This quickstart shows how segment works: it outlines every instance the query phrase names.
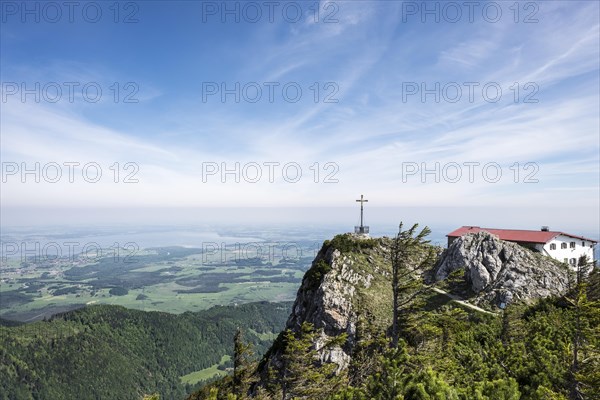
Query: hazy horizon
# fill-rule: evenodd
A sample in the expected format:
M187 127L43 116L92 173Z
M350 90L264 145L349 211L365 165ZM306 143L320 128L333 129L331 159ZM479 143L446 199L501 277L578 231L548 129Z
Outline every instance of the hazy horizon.
M109 226L166 226L237 225L241 226L314 225L324 227L346 227L349 231L360 222L358 203L356 206L340 207L233 207L164 208L148 207L124 208L42 208L38 209L7 207L2 208L2 229L25 227L80 226L96 227ZM558 207L548 208L502 207L384 207L370 206L368 202L365 206L365 225L370 225L372 230L382 226L386 227L395 226L401 221L407 224L417 223L430 226L457 227L465 225L519 229L536 230L548 225L551 230L565 231L575 234L595 234L595 239L600 236L598 221L599 215L598 209L589 209L586 219L573 219L567 212Z

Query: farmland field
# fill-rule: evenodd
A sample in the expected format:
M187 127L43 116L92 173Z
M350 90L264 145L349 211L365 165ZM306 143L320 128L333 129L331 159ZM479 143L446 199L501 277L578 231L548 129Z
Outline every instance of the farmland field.
M176 313L206 309L212 306L261 301L286 301L293 300L304 273L309 267L322 242L304 238L290 242L278 242L265 240L243 243L223 243L211 242L200 247L169 246L139 249L104 247L94 253L57 257L43 257L38 254L16 257L3 256L0 271L0 318L21 321L32 321L42 319L56 313L93 304L112 304L148 311L162 311Z

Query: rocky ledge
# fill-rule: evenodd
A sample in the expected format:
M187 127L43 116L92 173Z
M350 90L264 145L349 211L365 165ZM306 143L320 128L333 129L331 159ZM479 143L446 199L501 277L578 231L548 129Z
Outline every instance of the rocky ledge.
M435 279L439 281L446 279L449 275L458 270L463 270L465 278L475 296L471 301L484 306L503 307L507 304L516 301L526 302L533 299L562 294L567 291L572 278L572 273L566 265L553 259L514 243L503 241L488 232L480 232L475 234L469 234L456 239L444 253L438 262L435 272Z

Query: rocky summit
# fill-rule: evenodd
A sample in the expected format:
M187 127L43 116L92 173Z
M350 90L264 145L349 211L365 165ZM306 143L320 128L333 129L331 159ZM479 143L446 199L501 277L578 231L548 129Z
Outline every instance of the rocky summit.
M464 277L474 295L471 301L480 305L502 307L509 303L516 301L525 302L534 299L563 294L569 287L572 280L572 273L566 265L558 261L514 243L500 240L495 236L486 232L481 232L474 234L470 234L457 238L442 255L435 270L435 277L437 281L443 280L456 271L460 270L464 271Z
M357 338L366 334L359 327L368 325L371 331L385 332L391 326L392 306L391 269L391 253L392 239L386 237L369 239L346 233L325 242L304 278L285 328L297 332L305 321L311 323L319 334L315 345L322 363L336 363L340 371L349 365ZM468 302L489 309L504 306L512 302L523 302L544 297L563 294L569 287L571 275L567 266L555 260L513 243L503 241L485 231L457 238L447 250L434 249L439 255L433 271L428 272L437 282L444 280L454 272L469 290L460 294ZM268 366L280 368L279 350L276 343L268 355ZM342 334L348 335L345 343L333 346L325 345Z
M513 243L505 242L487 233L470 234L455 240L446 250L429 245L414 228L399 234L397 242L390 238L369 238L361 235L343 234L325 242L304 277L286 325L260 362L244 363L244 345L239 345L237 373L207 386L190 396L188 400L271 399L404 399L408 400L439 399L565 399L575 391L583 395L575 398L597 398L598 366L598 272L582 277L596 277L576 285L567 266ZM493 308L503 303L507 306L503 312ZM576 363L579 373L571 374ZM392 312L394 302L398 312Z
M348 234L336 236L333 240L325 242L306 274L298 291L296 299L285 328L297 332L304 321L311 323L320 334L315 346L322 362L332 362L338 365L338 370L345 369L348 365L357 336L361 335L359 326L363 322L376 325L383 332L391 323L391 272L390 253L391 239L385 238L371 239ZM279 351L275 345L269 357L269 365L279 367ZM347 342L333 346L324 346L332 339L347 333Z

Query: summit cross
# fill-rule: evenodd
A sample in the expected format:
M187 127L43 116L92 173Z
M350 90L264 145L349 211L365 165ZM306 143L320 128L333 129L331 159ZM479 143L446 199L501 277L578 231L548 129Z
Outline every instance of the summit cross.
M355 227L355 233L357 233L364 234L369 232L369 227L367 227L363 226L363 212L364 214L363 207L363 203L368 202L368 200L363 198L365 197L361 193L361 198L355 201L361 203L360 206L361 207L360 212L360 225L359 227Z

